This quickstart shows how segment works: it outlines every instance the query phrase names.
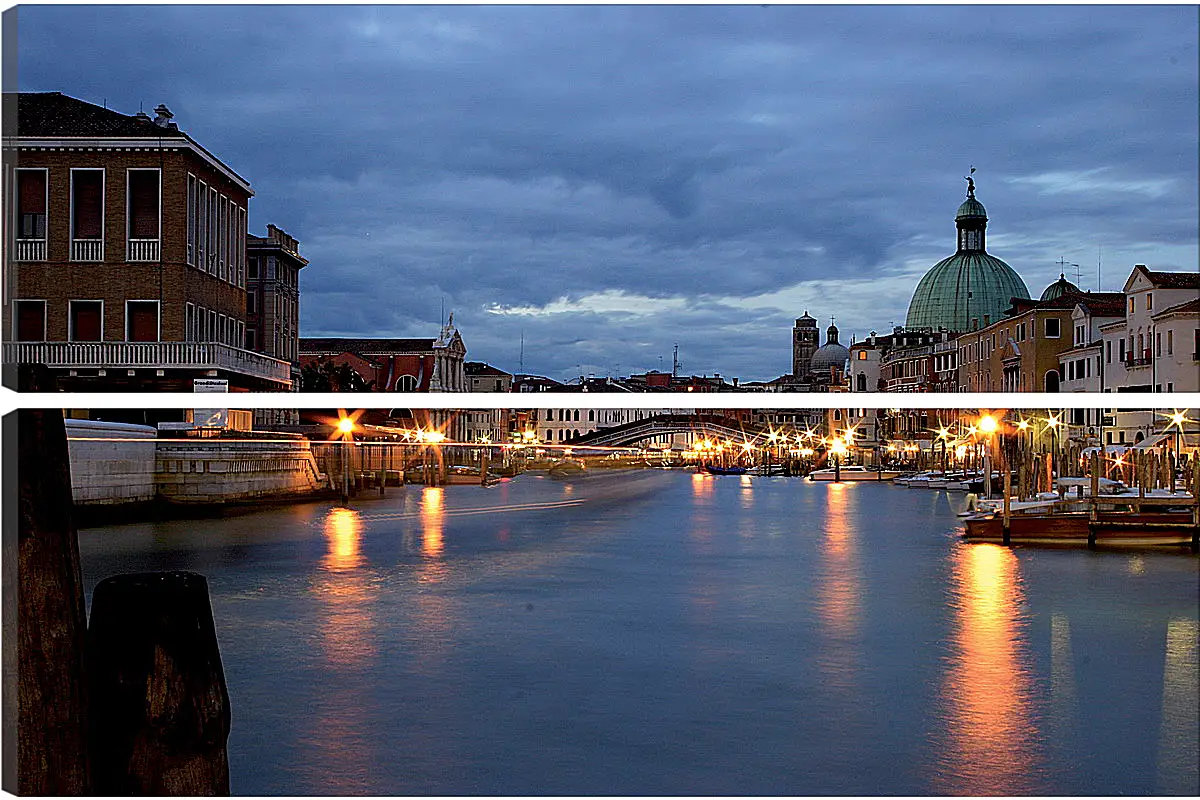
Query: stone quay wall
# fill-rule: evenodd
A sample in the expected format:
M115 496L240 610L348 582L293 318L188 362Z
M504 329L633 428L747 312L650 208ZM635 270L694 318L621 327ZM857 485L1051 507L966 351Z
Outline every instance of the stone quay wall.
M328 479L319 469L307 439L159 439L154 428L140 425L67 419L66 423L71 467L73 499L78 507L90 508L135 505L159 500L177 504L216 504L299 498L329 488Z
M156 450L156 487L159 498L173 503L192 504L241 502L307 495L327 488L327 478L320 472L307 439L289 441L235 440L159 440Z
M149 426L86 420L65 419L72 482L72 493L75 504L82 506L104 506L152 502L156 496L155 469L156 430Z

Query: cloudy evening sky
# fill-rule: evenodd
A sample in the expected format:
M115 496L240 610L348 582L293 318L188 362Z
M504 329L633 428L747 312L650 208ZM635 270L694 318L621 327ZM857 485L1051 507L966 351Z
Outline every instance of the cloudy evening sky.
M903 323L911 294L923 272L954 249L953 213L963 198L968 165L976 165L977 196L989 209L988 250L1016 268L1035 296L1058 275L1058 259L1082 265L1081 287L1095 290L1099 252L1105 290L1118 290L1135 262L1166 270L1198 269L1198 12L1196 6L802 7L754 6L19 7L19 83L25 91L59 91L130 114L166 102L182 129L252 182L251 232L273 222L297 237L311 265L302 272L302 336L435 336L444 309L453 311L470 357L516 372L524 335L524 370L557 378L669 368L675 342L686 371L767 380L790 370L790 327L806 309L826 325L835 314L844 340Z

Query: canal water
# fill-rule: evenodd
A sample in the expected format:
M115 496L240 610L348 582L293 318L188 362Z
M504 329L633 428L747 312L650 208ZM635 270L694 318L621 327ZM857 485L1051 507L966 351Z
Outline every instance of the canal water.
M963 495L874 484L815 484L796 479L698 475L677 471L643 471L563 481L528 474L492 487L392 488L386 498L265 508L226 518L85 529L80 536L87 591L101 578L121 571L189 569L208 577L233 712L230 754L233 792L240 794L562 795L1195 794L1198 788L1198 559L1191 555L1039 550L961 544L956 535Z

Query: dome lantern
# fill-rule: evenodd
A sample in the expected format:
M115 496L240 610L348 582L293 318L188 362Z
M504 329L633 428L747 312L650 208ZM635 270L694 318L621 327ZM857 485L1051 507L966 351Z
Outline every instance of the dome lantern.
M984 327L1002 318L1011 305L1012 297L1029 299L1028 290L1020 276L1004 261L987 253L985 249L986 209L974 196L974 181L969 176L967 198L959 207L955 219L958 235L955 254L937 263L922 277L911 299L905 327L940 329L963 332Z

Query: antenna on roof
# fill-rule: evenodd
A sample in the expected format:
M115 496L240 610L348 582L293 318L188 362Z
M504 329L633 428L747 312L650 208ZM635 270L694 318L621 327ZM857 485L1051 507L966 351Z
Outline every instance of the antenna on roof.
M524 364L523 360L524 348L524 341L523 328L520 334L519 368L521 374L524 374Z
M1097 260L1097 292L1102 291L1101 282L1101 253L1102 245L1098 245Z

